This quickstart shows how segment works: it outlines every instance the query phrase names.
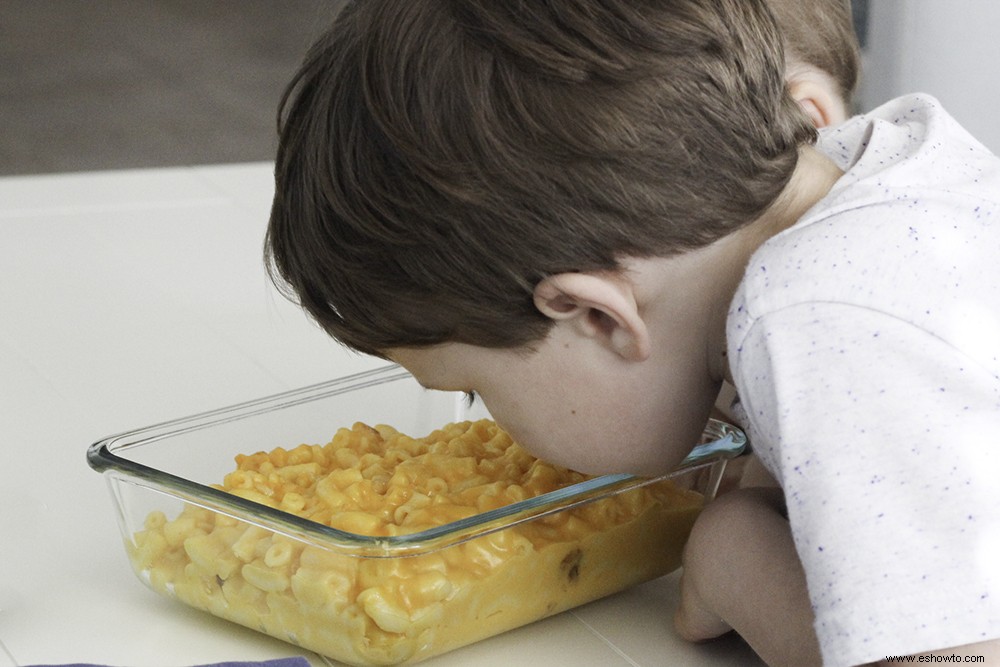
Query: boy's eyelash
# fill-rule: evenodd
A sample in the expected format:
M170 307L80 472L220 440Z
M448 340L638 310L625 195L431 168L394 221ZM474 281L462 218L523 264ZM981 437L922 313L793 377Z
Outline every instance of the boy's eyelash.
M477 398L477 394L473 391L464 392L466 405L468 407L472 407Z

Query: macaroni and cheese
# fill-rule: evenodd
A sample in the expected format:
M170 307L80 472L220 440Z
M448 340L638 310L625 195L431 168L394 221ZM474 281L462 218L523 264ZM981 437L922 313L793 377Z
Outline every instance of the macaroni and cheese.
M518 524L441 549L399 557L357 557L302 542L190 504L172 519L161 512L152 512L129 548L133 565L155 590L175 596L191 605L353 665L384 665L414 662L542 618L671 571L679 566L681 550L703 500L700 494L662 481ZM419 532L582 481L587 477L533 458L490 420L450 424L422 438L412 438L389 427L359 424L338 431L331 442L236 456L236 467L218 487L230 493L349 532L373 536L393 536Z

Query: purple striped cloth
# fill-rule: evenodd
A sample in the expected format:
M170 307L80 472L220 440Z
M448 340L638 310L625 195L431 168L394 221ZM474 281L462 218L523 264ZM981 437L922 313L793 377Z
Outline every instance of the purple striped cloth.
M248 662L244 661L215 663L196 666L197 667L310 667L310 664L306 658L302 657L292 657L263 661ZM29 665L23 667L108 667L91 663L67 663L69 664L35 665Z

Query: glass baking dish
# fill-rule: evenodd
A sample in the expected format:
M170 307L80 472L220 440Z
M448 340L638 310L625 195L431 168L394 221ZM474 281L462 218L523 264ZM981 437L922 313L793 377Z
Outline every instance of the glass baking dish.
M411 664L599 598L676 570L689 529L704 503L713 499L727 461L742 453L747 439L739 429L712 419L689 456L670 474L653 480L622 475L599 476L414 533L374 536L337 529L226 491L218 485L234 468L234 456L307 443L327 444L338 429L358 422L389 425L417 437L448 423L489 418L482 405L469 405L462 393L424 390L403 368L391 366L108 437L89 446L87 460L108 482L130 563L141 580L157 592L344 663L359 665Z

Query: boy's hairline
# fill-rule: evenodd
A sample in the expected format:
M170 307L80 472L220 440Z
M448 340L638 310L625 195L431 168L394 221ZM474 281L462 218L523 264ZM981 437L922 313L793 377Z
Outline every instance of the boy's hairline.
M506 339L512 341L509 345L502 342L492 343L469 343L482 346L495 347L523 347L533 345L539 341L544 340L551 326L549 323L539 323L539 327L530 331L516 340L517 336L511 336ZM384 342L388 342L389 337L381 341L375 338L367 338L360 337L351 342L345 342L332 332L337 329L340 323L328 319L327 326L320 322L321 327L328 330L333 336L349 347L363 351L368 351L360 347L355 346L355 343L362 346L366 345L370 348L382 346ZM428 338L425 342L407 343L403 343L404 346L419 348L426 348L449 342L467 342L464 337L465 333L446 333L447 329L441 329L442 337L435 340ZM341 317L336 307L324 305L324 297L317 292L318 299L314 302L319 308L328 307L333 309L334 319ZM679 247L673 252L664 254L683 254L695 246L688 246L686 247ZM521 286L528 289L542 279L538 278L530 285L526 283ZM652 254L662 255L665 253L657 252ZM385 355L384 348L381 357ZM501 335L498 340L505 337ZM618 270L620 270L620 264L618 264ZM419 303L414 300L414 304ZM396 339L401 340L405 341L405 339ZM401 317L400 321L404 321Z

